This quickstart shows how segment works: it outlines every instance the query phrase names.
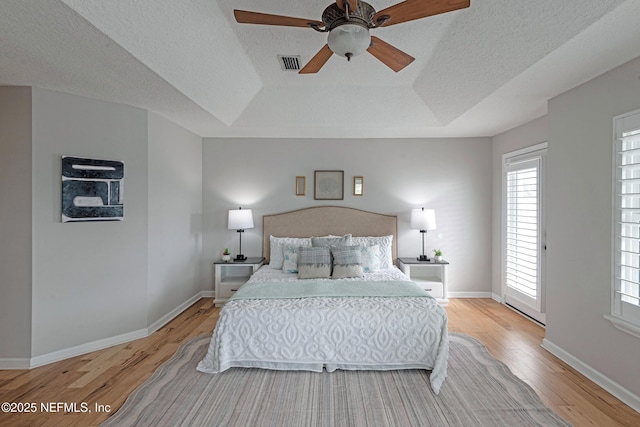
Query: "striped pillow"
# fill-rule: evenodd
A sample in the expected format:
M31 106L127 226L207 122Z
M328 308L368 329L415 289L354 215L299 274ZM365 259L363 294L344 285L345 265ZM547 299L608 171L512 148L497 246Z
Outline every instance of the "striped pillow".
M298 250L298 278L302 279L321 278L331 278L331 255L329 247L311 247L301 246Z
M364 276L363 268L361 258L361 246L346 246L338 247L334 246L332 249L333 261L334 259L332 278L337 279L343 278L360 277Z

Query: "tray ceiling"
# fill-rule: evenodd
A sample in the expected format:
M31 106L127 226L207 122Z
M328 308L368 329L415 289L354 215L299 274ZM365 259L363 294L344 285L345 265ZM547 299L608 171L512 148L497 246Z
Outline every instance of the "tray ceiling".
M0 4L0 85L30 85L149 109L204 137L433 137L492 136L545 114L548 99L638 56L639 27L635 21L640 14L640 2L633 0L546 0L526 1L500 0L471 0L471 8L371 31L376 35L417 59L397 74L366 53L348 62L335 54L318 74L304 75L282 70L277 55L299 55L303 65L326 43L326 35L310 29L237 24L232 16L234 8L319 20L326 5L311 1L255 0L147 0L125 1L83 0L3 0ZM369 0L378 11L398 2L387 0Z

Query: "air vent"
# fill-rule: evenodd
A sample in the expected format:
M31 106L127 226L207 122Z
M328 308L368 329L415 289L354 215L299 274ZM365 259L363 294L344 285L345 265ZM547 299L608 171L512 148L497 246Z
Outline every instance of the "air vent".
M300 64L300 55L277 55L282 71L298 71L301 69Z

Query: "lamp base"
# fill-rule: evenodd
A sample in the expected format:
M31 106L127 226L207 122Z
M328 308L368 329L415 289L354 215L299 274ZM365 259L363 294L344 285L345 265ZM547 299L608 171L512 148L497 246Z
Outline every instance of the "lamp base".
M238 254L234 259L234 261L243 261L247 260L247 257L241 254Z
M425 255L421 255L416 259L419 261L430 261L430 259Z

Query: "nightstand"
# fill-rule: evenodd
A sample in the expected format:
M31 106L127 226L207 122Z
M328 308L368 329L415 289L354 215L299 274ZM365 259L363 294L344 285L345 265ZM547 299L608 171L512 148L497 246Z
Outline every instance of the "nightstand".
M238 289L242 285L247 282L251 275L264 264L265 259L261 257L250 257L243 261L233 261L225 262L221 260L214 261L214 266L215 274L214 278L215 294L214 305L219 307L225 304L228 300Z
M445 306L448 304L448 292L446 272L449 262L443 260L439 262L432 261L419 261L414 258L398 258L398 266L411 280L430 293L438 301L440 305Z

